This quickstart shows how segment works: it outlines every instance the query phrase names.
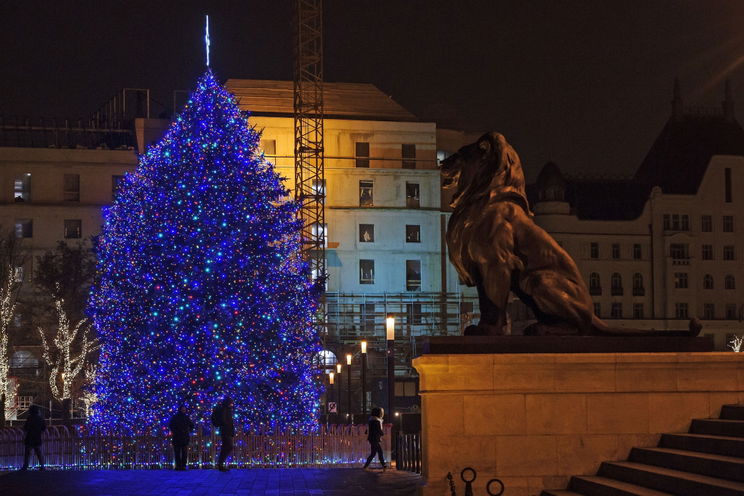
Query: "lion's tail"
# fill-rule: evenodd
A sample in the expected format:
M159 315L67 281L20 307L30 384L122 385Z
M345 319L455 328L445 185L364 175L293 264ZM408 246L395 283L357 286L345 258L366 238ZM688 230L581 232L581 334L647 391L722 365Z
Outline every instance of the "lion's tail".
M688 330L680 330L666 331L628 328L612 327L595 315L592 319L592 334L598 335L621 336L680 336L693 337L698 336L702 329L702 324L698 318L693 318L689 321Z

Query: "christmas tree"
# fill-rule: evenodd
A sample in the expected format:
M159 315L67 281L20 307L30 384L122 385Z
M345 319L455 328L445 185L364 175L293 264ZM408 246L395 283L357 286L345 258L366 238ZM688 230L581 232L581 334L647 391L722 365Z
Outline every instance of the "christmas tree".
M253 427L312 427L316 420L320 387L315 380L312 359L320 351L318 337L310 324L317 304L317 291L309 281L306 263L299 257L301 225L296 216L299 207L258 148L259 133L250 127L232 95L206 70L189 101L160 142L143 154L135 172L127 175L113 205L105 211L105 221L98 245L98 279L91 292L90 312L102 346L95 384L96 399L90 421L94 428L129 433L153 433L162 429L180 404L186 404L196 421L207 424L213 406L226 395L234 399L237 424Z

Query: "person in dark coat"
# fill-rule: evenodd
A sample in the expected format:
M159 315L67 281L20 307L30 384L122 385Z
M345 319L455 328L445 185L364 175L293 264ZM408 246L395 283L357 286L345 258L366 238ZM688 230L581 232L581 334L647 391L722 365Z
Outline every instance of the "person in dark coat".
M229 397L225 397L219 406L213 417L213 423L220 428L221 444L221 448L218 461L218 470L226 472L230 469L224 465L233 448L233 440L235 436L235 431L233 415L234 415L234 405L233 400Z
M186 405L181 405L176 414L169 420L169 427L171 431L175 462L175 470L186 470L188 454L188 448L191 432L194 428L194 424L188 416L186 412Z
M383 435L383 426L382 421L384 414L384 409L377 407L372 409L370 418L368 422L367 437L370 444L371 452L364 465L364 469L367 469L374 458L377 455L382 466L383 471L387 469L384 457L383 450L381 444L381 439Z
M46 427L45 421L40 414L38 405L31 405L28 411L28 416L24 426L25 435L24 442L24 463L21 470L27 470L28 468L32 449L34 452L39 462L40 470L44 470L44 459L41 451L42 439L42 434Z

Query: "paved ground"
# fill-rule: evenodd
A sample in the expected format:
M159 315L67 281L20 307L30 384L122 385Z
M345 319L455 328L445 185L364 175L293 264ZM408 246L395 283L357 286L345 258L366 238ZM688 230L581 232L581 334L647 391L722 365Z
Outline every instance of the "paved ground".
M210 495L243 496L414 496L421 477L408 472L391 470L384 473L378 470L368 472L361 469L293 469L233 469L225 474L214 470L198 469L181 472L170 470L46 471L8 472L0 473L0 496L162 496L204 496Z

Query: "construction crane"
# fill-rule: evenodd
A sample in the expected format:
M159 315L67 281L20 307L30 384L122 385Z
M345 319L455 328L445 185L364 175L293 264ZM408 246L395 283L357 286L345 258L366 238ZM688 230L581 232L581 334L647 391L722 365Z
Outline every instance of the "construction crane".
M323 110L323 35L322 0L295 0L295 59L294 82L294 128L295 198L300 204L299 216L303 223L302 232L302 251L311 268L311 276L316 283L325 285L326 275L325 239L326 229L324 206L326 193L324 171ZM326 313L325 297L322 297L315 321L319 335L324 343L326 335Z

